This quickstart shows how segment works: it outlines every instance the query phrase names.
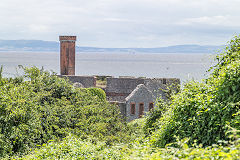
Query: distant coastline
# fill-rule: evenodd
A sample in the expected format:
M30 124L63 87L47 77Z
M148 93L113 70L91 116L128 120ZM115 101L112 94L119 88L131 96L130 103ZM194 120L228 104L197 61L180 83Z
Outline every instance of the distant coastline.
M141 53L215 53L220 50L224 48L224 46L204 45L196 45L193 44L189 45L178 45L165 47L145 48L108 48L94 47L90 47L76 46L76 52L94 52L123 53L130 53L134 54ZM59 52L59 42L50 41L34 40L0 40L0 52L7 51L15 52L16 51L20 52L24 51L39 52Z

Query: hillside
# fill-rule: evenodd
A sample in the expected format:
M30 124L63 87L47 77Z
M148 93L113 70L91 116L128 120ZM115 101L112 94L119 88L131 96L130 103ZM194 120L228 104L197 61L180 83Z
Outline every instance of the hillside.
M214 53L218 50L224 47L222 46L216 46L208 45L204 46L198 45L177 45L173 46L164 47L148 48L108 48L92 47L76 46L76 51L79 52L118 52L137 53L188 53ZM59 52L59 42L52 41L32 40L0 40L0 51L44 51Z

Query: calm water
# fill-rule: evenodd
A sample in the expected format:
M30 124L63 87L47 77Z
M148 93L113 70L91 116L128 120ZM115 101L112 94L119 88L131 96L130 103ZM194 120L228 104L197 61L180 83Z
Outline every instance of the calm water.
M173 77L180 78L183 82L192 79L199 80L202 78L206 77L206 72L213 64L214 55L208 54L163 54L161 53L157 54L142 53L138 54L116 53L112 54L108 53L76 53L76 75L100 75L123 76L150 77L164 77L169 78ZM18 65L43 67L48 70L51 70L58 73L60 72L59 62L60 58L59 53L48 53L18 52L0 52L0 65L3 65L3 74L5 77L14 76L23 73L17 69Z

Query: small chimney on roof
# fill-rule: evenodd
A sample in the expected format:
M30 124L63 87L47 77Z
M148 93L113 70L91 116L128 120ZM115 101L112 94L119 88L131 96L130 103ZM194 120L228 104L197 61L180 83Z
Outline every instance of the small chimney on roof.
M59 36L60 44L60 71L61 75L75 75L75 46L76 36Z

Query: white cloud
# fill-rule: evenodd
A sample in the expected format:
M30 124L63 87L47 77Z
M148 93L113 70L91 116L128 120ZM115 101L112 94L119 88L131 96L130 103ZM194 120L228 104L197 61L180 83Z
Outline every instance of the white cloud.
M44 33L49 31L49 27L45 25L37 24L32 24L29 26L29 30L32 32Z
M228 17L226 16L202 16L204 17L191 18L187 18L182 21L183 22L178 22L178 24L187 25L198 24L213 25L223 25L227 20L228 22Z
M176 44L192 43L207 44L224 44L234 34L240 32L240 12L239 8L240 4L240 0L146 0L20 0L1 0L0 7L0 35L1 39L31 39L58 40L58 35L69 34L78 36L79 44L89 46L118 47L133 47L137 46L146 47L153 47Z
M181 21L176 23L176 24L183 25L214 25L223 26L236 27L240 27L240 21L237 20L238 19L240 20L240 16L234 16L226 15L224 16L207 16L192 18L188 18L184 19Z

